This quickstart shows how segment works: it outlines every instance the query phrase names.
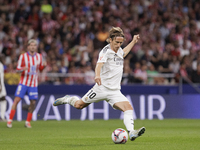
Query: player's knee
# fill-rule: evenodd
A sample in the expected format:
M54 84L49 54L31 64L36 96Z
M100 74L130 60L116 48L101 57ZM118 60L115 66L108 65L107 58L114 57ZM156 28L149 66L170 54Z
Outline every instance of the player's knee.
M31 111L31 113L35 110L36 104L36 102L31 100L31 102L28 109L30 113Z
M12 103L17 105L21 100L21 98L19 97L15 97L14 102L15 103Z
M133 107L130 105L125 105L123 109L123 111L132 110L133 110Z

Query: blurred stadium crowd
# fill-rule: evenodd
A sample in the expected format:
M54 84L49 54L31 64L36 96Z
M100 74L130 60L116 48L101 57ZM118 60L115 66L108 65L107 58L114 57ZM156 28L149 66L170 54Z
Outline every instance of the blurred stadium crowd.
M177 83L180 75L195 83L200 83L200 1L194 0L0 0L0 53L4 55L5 77L6 84L18 84L19 76L15 69L19 55L26 50L27 41L32 38L37 39L39 48L38 50L46 60L48 64L44 71L39 77L40 83L65 84L94 84L94 69L98 56L99 51L107 44L105 41L108 35L108 30L113 26L118 26L122 28L125 34L126 40L121 47L127 46L134 34L140 34L140 41L135 45L130 54L126 57L124 67L124 74L122 84L133 84L137 83L148 84L173 84ZM64 77L58 76L63 75Z

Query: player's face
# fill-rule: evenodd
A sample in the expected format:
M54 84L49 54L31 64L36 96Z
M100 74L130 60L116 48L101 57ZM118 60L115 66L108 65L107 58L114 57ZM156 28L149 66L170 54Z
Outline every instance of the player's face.
M32 54L30 55L34 55L37 50L37 46L36 43L32 42L33 43L30 43L28 47L28 51Z
M114 40L110 39L110 43L112 50L115 50L113 51L117 52L119 48L120 48L124 40L124 38L122 37L115 37L117 38L112 39Z

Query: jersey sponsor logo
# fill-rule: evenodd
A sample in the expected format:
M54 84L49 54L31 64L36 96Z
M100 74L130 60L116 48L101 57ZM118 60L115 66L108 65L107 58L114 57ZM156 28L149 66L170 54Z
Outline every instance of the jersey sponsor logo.
M27 74L31 75L35 75L36 73L36 66L31 66L30 68L30 72Z
M119 57L114 57L114 62L116 62L116 65L123 65L123 59Z
M38 95L38 92L30 92L29 94L30 96L34 95Z
M123 63L123 59L118 57L114 57L114 61L122 61Z

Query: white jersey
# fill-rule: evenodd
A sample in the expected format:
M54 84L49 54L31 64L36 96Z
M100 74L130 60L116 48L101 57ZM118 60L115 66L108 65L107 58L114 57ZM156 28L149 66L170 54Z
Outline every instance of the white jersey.
M6 96L7 93L6 92L4 81L4 68L2 63L0 61L0 98L4 96Z
M101 81L102 85L110 89L116 90L117 89L121 89L121 81L123 73L123 69L124 57L123 59L124 52L121 47L118 50L116 54L110 47L110 44L108 44L100 51L99 56L97 63L102 62L104 63L103 67L101 69L100 78L101 76Z

